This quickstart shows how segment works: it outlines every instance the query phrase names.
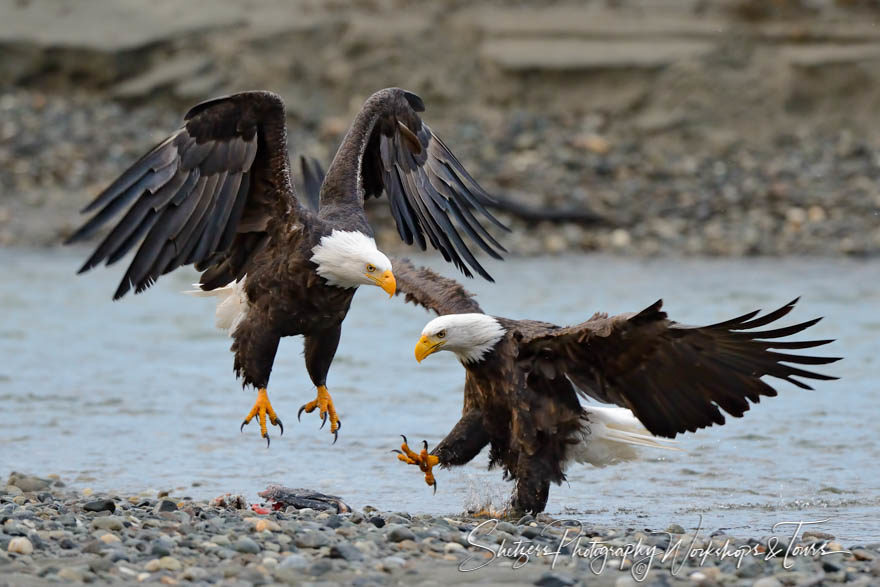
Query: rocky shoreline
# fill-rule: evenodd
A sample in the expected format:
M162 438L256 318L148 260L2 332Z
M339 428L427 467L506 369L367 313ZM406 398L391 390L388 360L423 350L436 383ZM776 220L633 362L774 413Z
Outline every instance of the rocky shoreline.
M381 512L369 507L343 514L311 509L265 509L229 495L208 502L164 494L126 496L89 490L70 491L58 477L41 478L13 472L0 492L0 585L39 585L63 582L251 585L256 584L446 585L479 582L530 584L557 587L580 584L625 586L666 585L681 580L701 585L753 585L759 587L790 585L875 585L880 578L880 543L841 546L832 535L805 531L793 542L784 535L750 538L730 537L721 532L690 534L675 523L664 530L601 527L542 517L500 521L456 515L434 517L397 512ZM716 552L725 548L733 555L721 558Z
M516 203L541 210L561 209L596 214L596 222L536 222L500 212L513 231L499 237L512 254L525 255L580 251L600 251L647 256L668 255L748 256L761 255L872 256L880 253L880 198L875 191L880 172L880 149L865 136L849 129L780 134L764 148L728 141L693 152L685 143L643 140L643 135L604 129L602 121L587 119L572 127L534 113L520 113L501 123L472 119L448 125L444 137L472 172L490 191ZM158 106L128 107L85 94L63 96L20 90L0 92L0 245L42 246L59 244L83 220L77 211L137 158L179 124L180 111ZM304 124L291 121L290 143L294 153L315 156L326 164L345 123L335 120ZM407 248L400 243L385 201L374 201L369 210L381 247L392 252Z

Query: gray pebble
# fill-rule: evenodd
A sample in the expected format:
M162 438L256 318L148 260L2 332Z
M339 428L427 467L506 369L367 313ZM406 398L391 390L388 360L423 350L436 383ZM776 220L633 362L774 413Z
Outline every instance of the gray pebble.
M333 545L330 549L329 557L334 558L340 558L349 561L358 561L363 559L363 555L360 550L349 544L341 543L342 544Z
M101 499L97 500L91 501L83 505L83 509L86 511L96 512L107 511L113 513L116 509L116 505L114 501L110 499Z
M388 541L393 542L400 542L404 540L415 540L415 535L408 527L398 524L394 525L389 525L386 536Z
M233 545L234 550L241 553L258 554L261 550L260 546L253 539L246 537L241 537L236 540Z
M155 505L154 509L154 513L158 514L164 512L172 512L178 510L178 506L174 501L167 499L162 499Z
M304 548L319 548L328 545L330 541L329 537L323 531L311 531L297 534L294 539L294 542L297 547Z
M279 563L279 567L291 569L302 569L307 567L311 562L304 555L297 553L292 553L286 557Z
M122 519L116 516L104 516L96 518L91 522L91 526L96 529L113 530L120 530L124 528Z
M568 587L575 584L576 580L570 576L551 572L543 574L539 579L534 582L534 585L541 587Z

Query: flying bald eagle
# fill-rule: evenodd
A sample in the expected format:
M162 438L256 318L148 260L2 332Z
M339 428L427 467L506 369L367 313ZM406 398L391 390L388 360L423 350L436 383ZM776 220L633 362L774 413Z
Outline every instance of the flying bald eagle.
M80 269L81 274L105 260L111 265L133 249L137 251L113 298L118 299L132 288L138 293L149 287L159 276L189 263L202 273L199 286L206 294L219 296L217 322L233 336L234 368L244 385L258 388L257 400L241 426L257 416L262 435L269 443L266 420L284 430L265 392L279 341L284 336L303 335L306 367L318 396L299 410L317 410L336 438L340 423L325 381L340 338L341 326L358 285L376 285L393 296L396 282L389 259L378 250L363 208L365 198L387 194L399 234L406 243L425 249L427 241L469 277L472 270L491 281L462 238L460 231L488 254L499 259L504 249L476 218L476 212L503 230L507 229L484 208L491 198L416 113L425 110L421 98L410 92L391 87L371 95L352 123L319 188L319 210L312 211L298 202L292 187L286 141L285 111L281 98L269 92L246 92L203 102L187 112L183 126L137 161L82 211L98 212L66 241L72 243L86 239L123 210L127 211Z
M537 513L545 509L550 483L564 480L564 468L571 460L599 464L627 456L613 445L662 445L654 436L672 438L678 434L726 422L722 411L739 418L763 396L774 396L778 393L760 378L765 375L782 379L807 390L812 388L795 377L820 380L837 379L785 364L818 365L834 362L839 358L809 356L783 351L823 346L832 340L778 341L818 323L819 318L787 327L759 330L791 312L797 300L757 318L758 310L711 326L686 326L667 319L660 300L637 313L612 316L598 313L584 323L568 327L530 320L515 320L487 315L461 285L426 268L417 269L406 260L394 260L399 294L441 316L427 323L414 350L418 362L438 351L455 352L466 371L462 417L450 432L429 454L426 443L420 453L409 449L405 438L398 458L423 470L427 484L436 486L431 467L464 465L489 444L490 467L502 466L506 477L517 481L511 505L514 511ZM619 405L626 410L582 406L577 396Z

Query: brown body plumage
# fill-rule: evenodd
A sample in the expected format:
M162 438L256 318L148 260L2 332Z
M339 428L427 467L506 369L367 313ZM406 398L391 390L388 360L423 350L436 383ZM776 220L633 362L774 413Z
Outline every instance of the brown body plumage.
M725 422L723 412L739 417L763 396L775 396L777 392L760 377L773 376L810 390L809 386L796 378L827 380L834 378L783 363L810 365L832 363L837 358L808 356L778 351L823 346L828 340L794 342L777 340L811 327L818 319L778 329L759 330L792 311L795 301L758 318L756 311L718 324L696 328L669 321L659 301L637 313L612 316L597 313L589 321L567 328L544 322L484 316L479 305L461 285L426 268L416 268L406 260L394 260L399 291L409 300L445 317L428 323L416 351L418 360L447 346L458 354L466 371L462 417L449 434L431 452L443 466L461 465L473 459L486 445L490 445L490 466L500 465L508 477L517 481L512 506L518 511L541 512L546 504L550 484L561 482L573 448L583 441L591 420L578 399L578 395L628 408L652 435L671 438L683 432ZM487 337L486 348L473 355L453 341L454 330L471 321L499 325L498 335Z
M363 209L364 198L386 193L402 239L424 249L428 241L468 276L470 268L491 279L466 246L458 231L497 258L503 249L476 220L474 212L501 226L483 207L489 197L417 114L424 109L421 98L395 87L371 95L352 124L321 184L318 210L299 203L292 188L286 140L284 105L279 97L269 92L247 92L204 102L187 112L184 126L134 164L83 211L99 210L68 242L85 239L127 207L127 211L79 271L83 272L106 260L110 265L135 248L136 254L113 298L122 297L130 288L141 293L160 276L188 263L202 272L200 287L209 292L243 278L246 310L232 332L235 369L245 385L266 388L280 337L296 335L305 336L305 361L312 382L321 390L340 339L341 326L359 283L375 284L394 291L390 265L382 279L329 278L316 261L315 248L337 233L359 233L375 250L371 229ZM366 271L376 270L367 258Z

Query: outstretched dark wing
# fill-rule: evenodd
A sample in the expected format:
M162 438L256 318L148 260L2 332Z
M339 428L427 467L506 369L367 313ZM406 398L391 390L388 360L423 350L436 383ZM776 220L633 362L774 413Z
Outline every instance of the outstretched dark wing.
M289 214L301 212L290 186L283 101L277 95L266 92L246 92L212 100L197 105L186 114L184 126L159 144L126 171L82 211L100 210L66 241L71 243L86 239L123 210L128 210L79 271L87 271L105 260L109 266L137 246L137 251L113 298L118 299L133 286L137 294L151 285L161 275L192 262L202 274L203 289L213 289L245 275L249 261L286 224Z
M468 313L483 313L480 307L471 294L459 283L452 279L444 277L425 267L416 268L408 259L392 258L392 269L396 279L397 294L405 294L406 301L422 306L437 313L438 315Z
M309 157L301 155L299 159L300 161L300 175L302 179L302 190L298 192L301 195L309 209L316 213L319 211L320 203L320 191L325 177L325 173L319 161L313 157Z
M352 205L363 189L364 197L387 195L400 237L408 244L416 243L424 251L428 242L467 276L472 276L468 266L488 280L493 280L471 252L462 235L497 260L506 250L486 229L475 216L479 214L503 230L509 230L485 208L493 199L471 176L448 148L417 115L425 109L422 100L413 93L397 88L390 88L378 92L369 98L353 124L329 168L321 196L321 216L339 214L337 209Z
M756 319L757 311L720 323L701 327L685 326L668 320L659 301L639 313L609 317L598 315L579 325L566 328L546 329L532 335L523 334L518 360L521 368L550 379L565 375L583 392L596 399L629 408L652 434L666 437L725 422L721 410L740 418L750 407L747 399L757 403L761 396L776 396L776 391L760 378L766 375L785 380L805 389L812 388L795 377L828 381L835 378L785 364L816 365L834 362L839 358L809 356L777 351L817 347L832 341L826 340L796 342L775 340L800 332L818 322L819 318L791 326L767 330L756 330L790 313L797 300Z

